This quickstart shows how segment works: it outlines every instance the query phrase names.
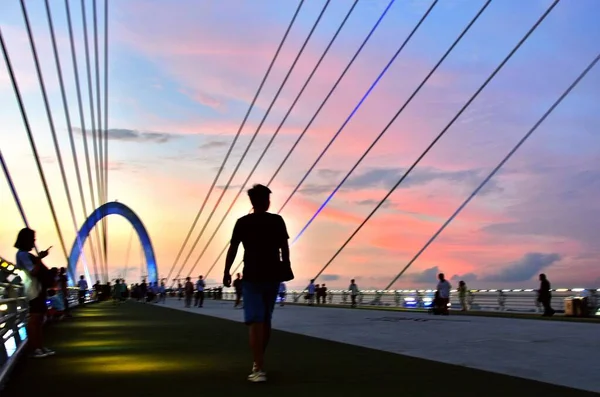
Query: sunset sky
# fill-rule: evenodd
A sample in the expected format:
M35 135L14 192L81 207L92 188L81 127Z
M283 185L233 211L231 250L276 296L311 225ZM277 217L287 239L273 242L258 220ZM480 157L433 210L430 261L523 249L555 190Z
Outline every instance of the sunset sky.
M161 278L166 276L299 2L295 0L181 0L176 2L129 0L109 2L109 198L127 205L142 218L153 242ZM546 272L554 287L600 287L600 69L595 67L488 185L393 287L432 287L440 270L456 285L461 278L472 288L534 288L538 273ZM600 51L600 3L596 0L561 1L536 31L318 280L331 288L346 287L353 277L361 288L384 288ZM551 4L550 0L495 0L293 247L292 262L297 279L289 287L302 287L314 276ZM483 0L440 0L282 213L293 239L484 4ZM360 55L272 184L272 210L276 212L352 111L430 5L430 0L396 0ZM390 1L361 0L248 184L267 182ZM66 262L50 213L5 64L0 62L0 145L40 247L54 246L46 264L63 267ZM76 234L60 175L19 1L0 1L0 25L14 67L57 210L68 251ZM182 274L186 276L354 1L332 0ZM326 1L306 0L192 238L197 236ZM43 0L33 0L26 3L43 69L79 228L84 221ZM127 255L132 228L122 217L109 217L109 275L139 282L142 257L136 236ZM81 169L85 175L85 161L64 2L50 0ZM3 175L0 179L0 256L13 261L15 236L23 223ZM244 190L192 275L205 274L229 239L234 222L251 208ZM80 1L71 1L86 124L90 122ZM104 0L98 0L99 34L103 45ZM224 256L208 277L212 283L221 278ZM92 29L92 1L87 1L88 31ZM88 214L92 207L85 179Z

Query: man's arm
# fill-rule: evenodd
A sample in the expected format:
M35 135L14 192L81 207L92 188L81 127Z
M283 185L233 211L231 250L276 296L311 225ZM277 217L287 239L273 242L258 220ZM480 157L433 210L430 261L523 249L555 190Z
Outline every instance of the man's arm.
M231 284L231 278L230 271L237 254L238 248L241 241L241 228L238 220L235 225L226 258L226 262L224 271L224 275L223 284L228 288Z
M226 274L230 274L230 271L237 254L238 249L239 245L239 241L234 242L233 240L232 240L227 253L224 273Z
M281 220L281 224L282 224L280 249L281 251L282 261L285 263L290 263L290 254L289 245L288 243L289 237L286 226L285 222L282 217Z

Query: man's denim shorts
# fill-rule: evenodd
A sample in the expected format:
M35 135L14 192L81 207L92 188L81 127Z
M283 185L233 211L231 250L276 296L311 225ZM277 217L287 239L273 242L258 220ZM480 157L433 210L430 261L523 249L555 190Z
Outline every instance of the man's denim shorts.
M242 285L242 290L245 324L259 323L270 323L279 289L279 282L256 282L243 280Z

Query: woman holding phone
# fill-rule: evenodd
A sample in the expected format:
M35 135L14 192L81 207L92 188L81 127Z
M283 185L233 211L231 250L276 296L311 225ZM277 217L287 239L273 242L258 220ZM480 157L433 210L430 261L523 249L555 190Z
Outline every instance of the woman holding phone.
M26 285L26 292L29 302L29 318L27 326L30 348L32 352L32 357L39 358L46 357L54 354L54 351L43 347L43 323L47 310L46 300L47 296L46 292L49 282L50 270L42 263L42 259L46 257L50 248L44 251L39 252L39 256L36 256L31 253L35 246L35 231L28 228L23 228L19 233L16 241L14 245L18 250L16 257L16 263L18 268L26 272L31 280Z

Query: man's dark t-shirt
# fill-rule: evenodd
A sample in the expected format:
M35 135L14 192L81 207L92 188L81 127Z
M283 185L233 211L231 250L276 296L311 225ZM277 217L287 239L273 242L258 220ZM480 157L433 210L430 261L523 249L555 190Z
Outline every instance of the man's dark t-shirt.
M231 241L232 244L242 243L245 251L244 256L244 262L243 277L245 281L279 281L278 268L280 265L280 248L289 238L284 220L280 215L265 212L263 213L255 213L249 214L241 218L236 222Z

